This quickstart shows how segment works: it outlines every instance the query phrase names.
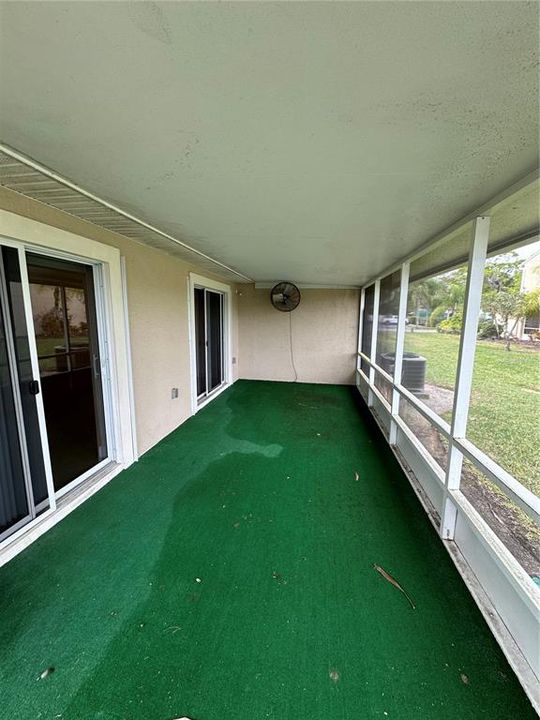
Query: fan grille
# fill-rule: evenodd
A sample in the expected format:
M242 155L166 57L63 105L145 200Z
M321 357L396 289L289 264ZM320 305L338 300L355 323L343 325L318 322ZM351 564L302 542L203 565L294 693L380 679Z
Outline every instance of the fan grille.
M298 287L292 283L288 282L280 282L273 287L270 294L272 305L278 310L284 312L289 312L295 309L299 304L301 297Z

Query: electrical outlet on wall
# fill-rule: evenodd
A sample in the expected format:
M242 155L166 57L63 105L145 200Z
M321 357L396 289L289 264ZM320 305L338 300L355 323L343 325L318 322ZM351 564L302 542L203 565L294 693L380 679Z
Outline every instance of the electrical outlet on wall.
M177 388L172 388L171 393L171 399L175 399L178 398L179 394L179 389Z
M236 362L236 357L232 357L232 364L235 365L237 361Z

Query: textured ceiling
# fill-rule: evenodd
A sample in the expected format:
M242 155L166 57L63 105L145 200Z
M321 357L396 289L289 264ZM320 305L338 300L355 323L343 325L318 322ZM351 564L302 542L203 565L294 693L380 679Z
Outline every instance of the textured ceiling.
M56 179L56 174L47 168L36 166L35 162L8 147L0 146L0 185L28 197L51 206L76 217L122 235L143 244L159 249L188 262L195 263L200 268L208 270L234 282L247 282L251 279L216 260L187 246L179 240L132 217L121 210L105 204L100 199L96 199L61 179Z
M120 207L257 281L286 279L315 284L361 284L536 167L538 151L538 4L517 2L191 3L33 3L1 3L0 58L0 139Z

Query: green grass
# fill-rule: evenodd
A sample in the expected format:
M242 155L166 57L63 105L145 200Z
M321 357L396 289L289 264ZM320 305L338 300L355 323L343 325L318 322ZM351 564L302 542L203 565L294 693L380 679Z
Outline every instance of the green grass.
M358 406L355 388L278 383L239 382L162 442L0 571L0 693L3 716L12 720L62 717L68 720L169 720L185 715L196 720L371 720L532 719L536 716L388 446ZM373 570L372 563L379 563L399 580L417 604L413 611L402 594ZM38 675L49 665L56 670L43 680Z
M38 353L40 356L47 355L55 355L57 346L65 350L66 345L64 337L48 337L46 338L37 338L38 348ZM88 344L88 336L72 336L71 341L72 349L81 346L86 347Z
M535 494L540 495L540 422L540 352L520 346L513 345L510 353L500 344L488 341L478 341L476 350L475 369L467 435L469 439L506 469ZM406 334L406 349L424 355L427 359L427 382L441 387L454 388L459 342L459 336L421 332Z

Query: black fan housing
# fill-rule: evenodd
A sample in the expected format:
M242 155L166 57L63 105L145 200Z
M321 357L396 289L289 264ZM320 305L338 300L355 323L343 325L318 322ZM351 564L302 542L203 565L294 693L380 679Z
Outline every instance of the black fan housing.
M278 310L284 312L289 312L295 309L300 302L301 297L300 292L297 286L290 282L284 281L276 284L272 289L270 295L272 305Z

